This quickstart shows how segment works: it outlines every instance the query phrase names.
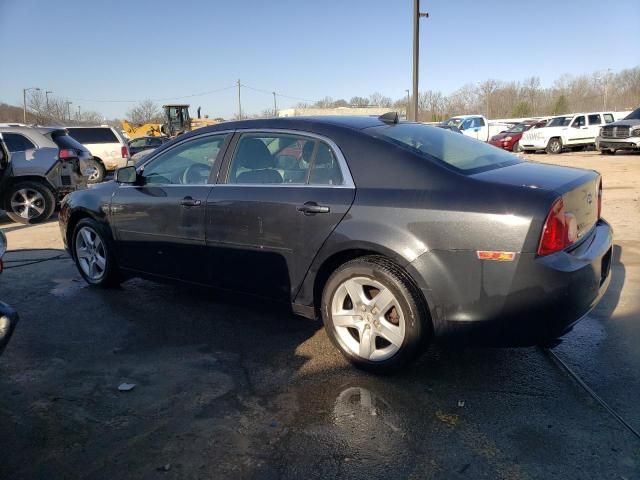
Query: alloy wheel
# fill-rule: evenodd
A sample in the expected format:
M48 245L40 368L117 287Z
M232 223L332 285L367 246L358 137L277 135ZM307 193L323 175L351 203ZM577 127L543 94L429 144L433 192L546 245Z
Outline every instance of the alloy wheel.
M104 276L106 269L106 252L104 244L99 235L91 227L85 226L80 229L76 235L75 250L77 261L84 274L92 281L98 281Z
M336 332L337 338L346 350L364 359L375 362L385 360L396 354L402 346L405 338L405 319L398 300L389 288L377 281L366 277L353 277L344 281L335 291L331 305L331 320Z
M10 200L11 209L12 209L14 213L25 219L32 219L44 214L46 207L45 198L41 193L36 190L28 188L24 188L16 191L12 196Z

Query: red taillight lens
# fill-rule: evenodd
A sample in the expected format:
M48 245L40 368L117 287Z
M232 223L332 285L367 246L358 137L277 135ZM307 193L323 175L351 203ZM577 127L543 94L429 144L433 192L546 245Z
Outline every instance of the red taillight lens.
M538 255L545 255L562 250L572 244L577 240L577 221L573 214L565 212L564 204L562 198L559 198L553 205L546 219L542 232L540 243L538 249Z
M121 148L121 154L122 158L128 158L129 156L129 152L127 146L124 146L124 144Z
M597 201L597 210L598 218L601 218L602 206L602 179L600 179L598 188Z
M78 152L72 149L60 149L59 154L59 158L65 160L73 159L78 157Z

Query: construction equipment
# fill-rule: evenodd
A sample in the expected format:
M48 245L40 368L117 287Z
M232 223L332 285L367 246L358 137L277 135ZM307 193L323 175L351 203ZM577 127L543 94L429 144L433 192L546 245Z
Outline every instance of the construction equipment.
M173 137L203 127L219 123L218 121L207 118L200 118L200 108L198 108L198 118L192 119L189 112L189 104L168 104L163 106L165 121L163 124L155 123L148 123L140 125L132 125L124 119L121 123L123 129L130 139L146 136L166 136Z

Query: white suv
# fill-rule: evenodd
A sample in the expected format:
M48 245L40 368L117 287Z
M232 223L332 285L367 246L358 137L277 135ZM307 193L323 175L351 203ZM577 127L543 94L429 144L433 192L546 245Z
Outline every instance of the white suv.
M614 122L614 115L610 112L591 112L557 116L552 118L543 128L529 130L525 132L520 141L520 147L525 151L534 151L543 150L551 154L559 154L566 148L594 145L602 125Z
M94 160L91 166L93 171L88 176L88 183L97 183L103 180L107 171L112 171L120 167L126 166L129 156L129 152L126 140L121 135L117 130L107 125L86 127L82 126L74 127L67 127L69 134L88 149L91 153Z

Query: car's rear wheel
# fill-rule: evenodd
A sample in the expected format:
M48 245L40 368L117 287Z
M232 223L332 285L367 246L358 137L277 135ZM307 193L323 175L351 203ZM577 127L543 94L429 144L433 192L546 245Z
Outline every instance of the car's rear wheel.
M109 287L119 284L119 279L113 245L110 234L106 230L106 228L92 219L86 218L79 221L74 230L72 247L73 256L77 267L80 273L88 284L104 287Z
M418 290L406 273L394 264L383 257L367 256L350 261L340 267L331 275L324 288L322 299L322 316L328 334L332 341L345 357L357 367L380 373L396 370L416 357L425 341L430 335L428 319Z
M7 195L5 199L6 212L10 219L16 222L24 224L34 224L42 222L46 220L53 214L56 204L55 196L52 190L44 184L33 181L17 182L8 188Z
M92 184L99 183L103 181L106 174L106 170L103 164L98 160L94 158L86 160L86 171L82 173L87 177L87 183Z
M600 151L602 153L600 154L609 155L615 155L616 151L617 150L608 149L604 149Z
M558 138L553 138L551 139L550 139L546 148L546 152L549 154L560 154L562 151L563 146L562 145L562 141Z

